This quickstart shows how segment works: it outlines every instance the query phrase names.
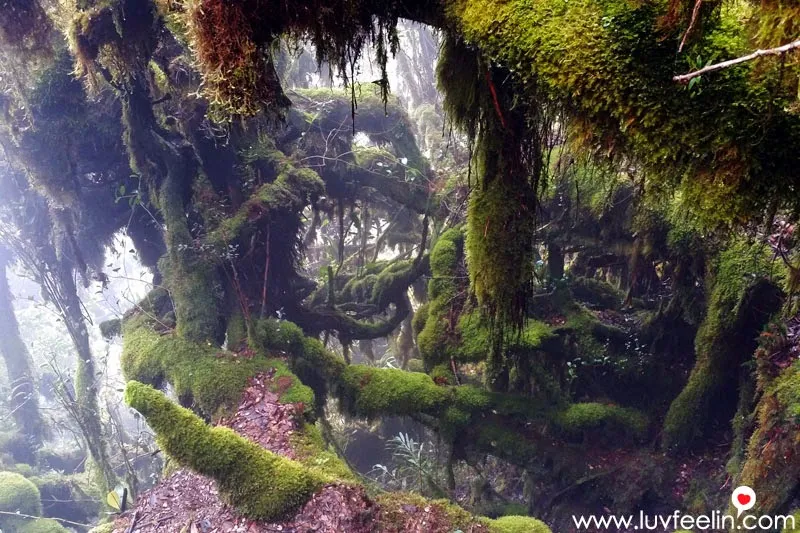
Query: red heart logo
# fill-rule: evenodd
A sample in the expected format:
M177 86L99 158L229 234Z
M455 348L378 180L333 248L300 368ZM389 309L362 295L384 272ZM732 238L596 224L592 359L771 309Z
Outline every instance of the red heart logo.
M737 497L738 502L742 505L746 505L750 502L751 498L751 496L747 494L739 494Z

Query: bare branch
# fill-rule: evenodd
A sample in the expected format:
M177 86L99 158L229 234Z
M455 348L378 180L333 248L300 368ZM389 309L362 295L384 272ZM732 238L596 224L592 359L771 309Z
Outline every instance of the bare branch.
M759 58L765 56L782 55L795 49L800 48L800 39L779 47L768 49L760 49L748 55L718 63L712 64L690 73L674 76L673 81L685 83L694 78L704 74L720 70Z

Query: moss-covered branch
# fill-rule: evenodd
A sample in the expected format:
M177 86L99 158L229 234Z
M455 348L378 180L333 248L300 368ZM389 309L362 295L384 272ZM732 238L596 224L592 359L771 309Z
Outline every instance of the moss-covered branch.
M205 343L193 343L169 331L155 331L155 322L144 314L127 318L123 330L123 341L122 370L127 379L139 381L159 388L169 382L183 403L194 406L209 419L238 405L241 393L250 377L261 371L275 370L278 377L288 379L290 384L282 386L281 401L287 403L301 403L310 410L314 403L314 395L311 389L299 382L288 370L284 362L276 359L269 359L249 353L239 354L216 348Z
M283 517L301 505L318 489L322 486L325 480L298 463L274 454L249 441L227 428L207 426L202 420L188 410L180 407L170 401L161 393L147 386L132 380L126 388L126 401L146 418L150 427L157 433L157 442L161 448L180 464L217 480L221 495L226 501L251 518L273 520Z

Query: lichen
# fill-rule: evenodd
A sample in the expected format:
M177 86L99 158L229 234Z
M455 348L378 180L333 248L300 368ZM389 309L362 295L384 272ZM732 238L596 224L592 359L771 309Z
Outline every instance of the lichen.
M327 480L299 463L274 454L249 441L227 428L207 426L202 420L188 410L175 405L159 392L146 385L131 380L126 387L126 402L144 416L157 435L156 440L162 450L178 463L217 480L220 493L224 500L250 518L268 520L280 519L304 503Z

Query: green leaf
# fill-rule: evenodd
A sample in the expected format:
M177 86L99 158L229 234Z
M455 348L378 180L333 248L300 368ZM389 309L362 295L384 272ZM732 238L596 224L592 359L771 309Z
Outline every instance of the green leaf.
M106 501L109 506L110 507L118 511L122 510L121 509L121 499L119 495L116 490L111 490L113 491L109 492L106 498Z

